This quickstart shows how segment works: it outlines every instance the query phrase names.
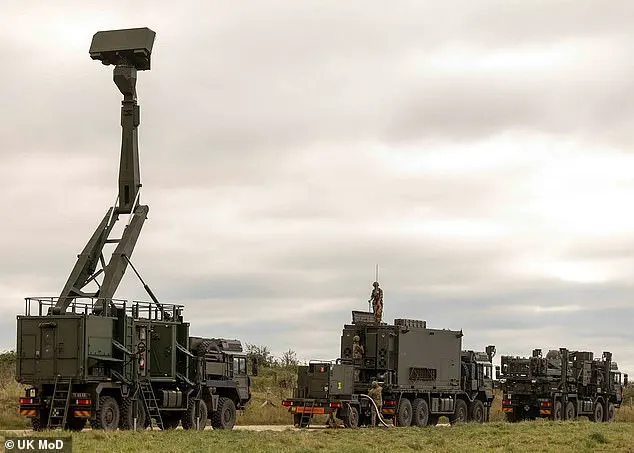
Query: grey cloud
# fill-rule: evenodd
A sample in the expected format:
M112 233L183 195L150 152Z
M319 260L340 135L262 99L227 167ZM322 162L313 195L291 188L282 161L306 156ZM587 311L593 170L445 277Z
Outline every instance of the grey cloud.
M574 2L540 0L528 2L510 2L502 0L493 0L472 12L466 25L467 34L473 34L492 47L498 46L500 42L518 46L537 43L544 44L559 40L576 39L585 39L591 37L631 33L630 19L634 13L634 8L631 2L624 0L616 0L601 5L591 0L579 0Z
M0 124L0 202L6 209L0 241L0 302L5 320L0 325L0 347L15 344L15 313L22 309L22 297L35 293L57 295L83 246L115 196L120 134L118 94L109 69L89 60L87 52L92 30L82 30L77 21L94 17L95 25L152 26L157 32L153 71L139 75L141 169L144 199L152 209L132 260L162 301L184 303L193 334L235 337L282 351L290 347L306 358L337 357L341 325L349 320L351 309L364 309L377 261L386 294L386 317L426 318L430 326L465 329L465 343L477 349L494 342L500 351L525 354L542 344L575 344L614 349L616 360L633 353L627 331L629 287L623 284L583 285L513 274L524 256L543 249L557 259L625 260L631 242L626 234L612 239L584 236L558 238L529 211L532 198L521 189L545 163L516 156L518 160L451 173L421 165L398 169L394 163L445 149L446 143L461 142L462 149L447 149L448 160L477 162L481 144L508 131L522 130L525 137L545 137L554 149L561 137L579 142L591 153L609 146L627 149L632 105L627 99L634 73L629 57L631 3L547 2L403 2L396 6L365 2L212 2L181 9L149 2L121 2L95 9L84 1L49 6L21 1L3 5L0 32L0 59L10 63L0 93L6 106ZM564 58L552 67L520 71L444 70L436 65L441 58L473 51L474 64L493 53L561 49ZM127 274L118 296L147 299L135 276ZM578 304L579 312L535 311L523 309L537 305L546 308ZM481 225L502 232L478 235L471 231ZM431 225L442 230L434 234L415 228ZM37 28L37 19L60 27ZM399 148L403 141L413 142L408 153ZM452 235L442 222L458 223ZM63 31L78 33L72 41Z

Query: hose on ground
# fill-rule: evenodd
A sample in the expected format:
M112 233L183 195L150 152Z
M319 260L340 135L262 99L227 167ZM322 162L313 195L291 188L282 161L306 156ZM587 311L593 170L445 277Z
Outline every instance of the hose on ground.
M376 412L378 419L382 425L389 428L391 426L386 423L382 417L378 408L378 407L375 402L372 398L365 394L360 394L359 396L366 398L370 401L373 407Z

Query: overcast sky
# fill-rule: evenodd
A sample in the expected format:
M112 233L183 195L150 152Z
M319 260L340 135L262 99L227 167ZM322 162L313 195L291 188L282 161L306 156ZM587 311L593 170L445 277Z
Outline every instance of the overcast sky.
M634 60L631 56L633 1L535 1L259 1L111 2L3 0L0 10L0 58L3 63L0 90L0 198L3 208L0 239L0 349L15 348L15 316L23 311L25 296L58 295L86 241L116 196L120 145L120 94L112 80L112 68L90 60L87 49L97 30L148 26L157 33L150 72L139 72L137 89L141 108L140 140L142 200L151 210L131 260L162 302L184 304L193 335L222 336L269 346L276 355L291 348L303 359L336 359L342 325L351 321L351 310L365 310L377 262L385 295L385 318L425 319L430 327L464 330L464 347L479 349L495 343L499 355L527 355L537 347L611 351L624 371L634 372L634 211ZM131 271L116 296L148 299Z

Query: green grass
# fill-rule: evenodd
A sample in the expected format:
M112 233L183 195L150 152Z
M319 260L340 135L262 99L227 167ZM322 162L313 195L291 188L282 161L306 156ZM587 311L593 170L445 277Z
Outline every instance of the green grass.
M339 429L287 430L282 432L220 431L188 432L180 430L168 432L148 431L140 433L126 432L88 432L73 434L73 451L108 453L158 451L164 453L185 451L189 453L214 451L235 452L356 452L488 452L634 452L634 430L629 423L598 424L584 421L572 422L556 422L538 421L513 424L498 422L483 425L471 424L443 427L371 429Z

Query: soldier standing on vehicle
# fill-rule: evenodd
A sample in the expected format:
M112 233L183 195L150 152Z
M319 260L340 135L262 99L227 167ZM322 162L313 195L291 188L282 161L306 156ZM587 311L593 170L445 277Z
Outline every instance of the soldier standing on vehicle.
M360 345L360 337L356 334L353 338L353 346L352 351L353 355L353 359L363 359L364 349L362 345Z
M357 334L353 338L352 356L354 365L356 365L354 368L354 378L355 382L358 382L360 373L359 366L361 366L364 353L364 349L362 345L360 345L360 338Z
M369 302L372 302L373 311L376 324L377 323L381 323L382 319L383 307L383 290L379 286L379 284L376 280L373 284L374 289L373 290Z
M373 406L371 409L371 422L370 426L373 427L377 426L377 410L380 412L382 408L382 388L377 381L373 381L370 389L367 395L373 400L377 407L376 410Z

